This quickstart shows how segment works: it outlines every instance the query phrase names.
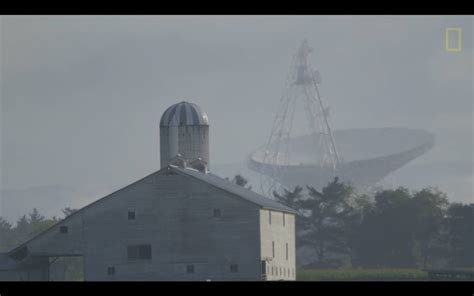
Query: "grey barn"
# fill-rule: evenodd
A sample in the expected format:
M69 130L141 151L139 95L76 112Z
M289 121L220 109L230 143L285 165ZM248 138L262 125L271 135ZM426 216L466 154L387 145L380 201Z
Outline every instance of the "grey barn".
M55 258L76 257L83 259L83 276L85 281L111 281L208 280L295 280L295 211L288 207L211 173L209 169L209 127L207 114L194 104L182 102L172 106L165 111L160 122L161 169L123 188L84 207L40 234L5 254L0 254L0 280L51 280L51 269Z

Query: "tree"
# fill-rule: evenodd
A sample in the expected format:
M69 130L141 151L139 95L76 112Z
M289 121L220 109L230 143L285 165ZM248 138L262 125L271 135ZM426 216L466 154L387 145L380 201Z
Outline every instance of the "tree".
M32 238L53 225L60 220L55 217L48 219L41 215L35 207L29 215L24 215L20 218L18 220L15 228L13 228L13 240L13 245L17 245L22 243Z
M359 239L359 228L364 218L371 210L373 205L371 199L368 195L361 195L353 198L350 204L351 211L348 213L347 218L343 220L344 224L345 236L347 241L346 246L350 261L352 267L357 265L356 248L357 243Z
M301 244L308 246L315 250L316 254L316 260L315 265L321 267L337 266L341 263L339 259L328 259L328 253L349 254L349 234L347 226L353 218L354 214L354 209L350 202L353 197L353 190L351 186L340 183L337 177L320 191L308 185L309 197L299 202L301 208L305 213L302 218L302 224L304 231L301 238Z
M24 215L18 219L13 234L14 238L12 243L16 245L21 243L27 240L29 236L29 222L26 215Z
M60 220L53 216L51 219L46 219L43 215L39 214L39 213L35 207L32 212L28 214L28 231L27 235L29 239L37 235L43 231L47 229L59 221Z
M12 229L12 225L6 220L1 217L0 218L0 252L3 252L12 247L11 245L13 237Z
M75 209L68 207L64 207L66 208L62 209L62 211L65 217L67 217L77 211L77 209Z
M273 194L276 200L281 203L287 206L296 210L299 210L301 206L300 204L303 197L303 188L299 186L297 186L291 191L285 188L283 193L281 196L278 192L274 191Z
M426 269L430 263L433 264L435 260L443 256L446 251L446 247L441 240L442 236L442 230L443 222L447 207L449 203L445 194L437 189L435 188L427 188L415 193L411 201L412 206L415 213L415 221L413 226L415 231L415 239L416 251L422 262L421 266Z
M246 188L250 190L252 187L251 185L247 186L248 182L248 180L241 175L240 174L236 174L238 175L235 175L232 181L234 183L238 185Z
M450 246L449 263L451 267L474 267L474 204L465 204L454 203L448 208L446 220L447 238Z
M352 242L357 264L368 267L414 267L419 265L425 268L429 265L432 265L443 256L446 248L442 241L442 229L443 221L448 202L446 195L437 189L433 188L426 188L412 194L405 188L401 187L395 190L383 190L376 193L372 204L366 204L361 212L360 224L357 228Z
M353 242L353 246L355 253L357 264L366 267L413 267L415 264L413 253L413 245L415 216L413 210L410 206L410 202L411 196L407 189L401 187L395 190L384 190L376 193L374 199L374 203L366 208L363 218L357 232L357 237Z

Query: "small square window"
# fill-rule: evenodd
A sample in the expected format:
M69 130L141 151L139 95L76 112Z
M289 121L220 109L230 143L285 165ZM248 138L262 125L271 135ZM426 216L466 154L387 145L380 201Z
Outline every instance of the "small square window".
M230 267L230 271L234 273L238 272L238 265L236 264L231 264Z
M113 267L108 267L107 270L107 274L110 275L115 275L115 267L111 266Z
M189 274L194 273L195 269L194 271L194 265L187 265L186 270L187 273Z
M151 260L152 258L152 252L151 245L130 245L132 246L128 246L128 258L131 259L142 259Z
M136 218L136 214L134 210L129 210L128 213L128 220L135 220Z
M139 258L142 259L152 259L152 254L151 245L140 245L139 248Z
M68 226L60 226L60 233L68 233Z
M221 210L219 209L214 209L213 212L213 217L221 217Z
M138 247L134 245L135 246L128 246L127 250L128 254L128 258L131 259L138 259L139 255L138 251Z

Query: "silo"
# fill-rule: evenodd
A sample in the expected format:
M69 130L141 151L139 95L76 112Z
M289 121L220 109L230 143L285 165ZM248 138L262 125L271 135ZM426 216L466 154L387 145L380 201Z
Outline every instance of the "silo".
M189 163L199 158L207 163L207 167L209 167L209 124L207 115L198 105L183 101L169 107L163 114L160 121L160 160L161 168L165 167L174 158L179 155L187 162Z

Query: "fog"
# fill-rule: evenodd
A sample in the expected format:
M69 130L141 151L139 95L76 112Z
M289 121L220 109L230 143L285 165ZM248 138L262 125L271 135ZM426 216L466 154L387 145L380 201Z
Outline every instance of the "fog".
M1 182L0 215L13 221L34 207L49 215L60 215L60 209L66 206L78 208L159 169L159 120L166 107L183 100L198 104L208 113L210 124L210 150L211 168L224 175L239 173L257 180L244 168L246 154L267 141L293 54L305 37L314 50L310 58L313 67L320 71L323 79L320 89L325 103L331 109L330 124L333 129L397 126L424 129L436 134L436 144L433 149L392 174L381 185L389 187L407 186L410 190L434 185L446 192L451 201L472 202L474 197L473 166L473 18L469 16L2 16L1 21L1 123L0 164ZM462 27L462 52L445 52L445 27Z

